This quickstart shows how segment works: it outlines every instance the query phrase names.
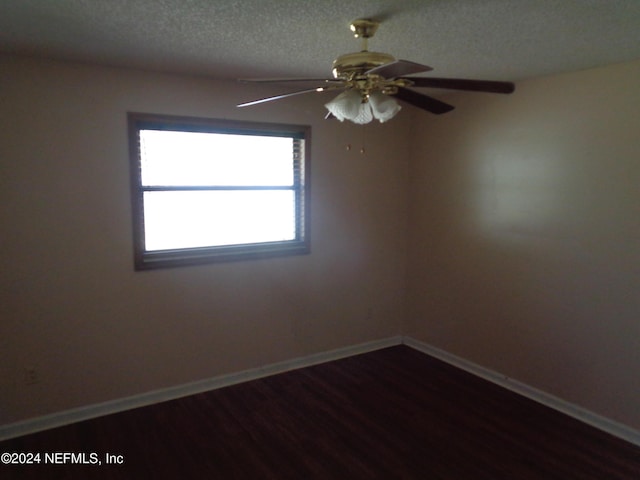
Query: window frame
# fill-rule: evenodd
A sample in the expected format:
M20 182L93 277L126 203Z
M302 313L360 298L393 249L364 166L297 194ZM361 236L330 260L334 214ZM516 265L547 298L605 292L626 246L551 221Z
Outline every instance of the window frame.
M134 270L140 270L264 258L281 256L306 254L310 252L310 173L311 127L307 125L299 125L179 116L132 112L127 112L128 127L134 251ZM145 250L144 192L157 190L157 186L149 187L142 186L142 177L140 147L140 130L158 130L285 137L302 140L304 147L300 155L293 155L294 180L292 188L295 194L295 236L294 240L159 250ZM177 190L201 190L214 189L215 185L192 187L187 185ZM259 190L260 186L256 185L243 189ZM175 186L166 186L168 190L176 190Z

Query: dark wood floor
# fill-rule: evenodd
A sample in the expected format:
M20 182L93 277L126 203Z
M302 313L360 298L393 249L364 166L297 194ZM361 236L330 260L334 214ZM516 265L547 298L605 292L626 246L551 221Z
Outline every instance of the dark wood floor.
M577 421L402 345L173 401L95 419L0 443L0 452L66 452L97 453L103 465L62 465L0 466L0 479L77 479L84 478L133 479L163 478L188 479L347 479L550 480L555 479L640 480L640 448L599 431ZM124 456L123 465L104 465L106 453Z

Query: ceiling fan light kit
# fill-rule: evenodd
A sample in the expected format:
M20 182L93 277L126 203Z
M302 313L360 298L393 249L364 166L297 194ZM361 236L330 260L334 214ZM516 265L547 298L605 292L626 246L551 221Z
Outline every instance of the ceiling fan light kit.
M239 108L306 93L342 90L340 94L325 105L329 112L326 118L336 118L341 121L348 120L358 124L366 124L375 119L381 122L389 121L402 109L396 99L434 114L442 114L452 110L453 106L409 88L436 88L509 94L514 91L514 84L510 82L427 77L407 77L406 75L431 71L432 67L405 60L397 60L389 54L368 51L368 41L376 32L380 22L370 19L359 19L352 22L350 27L355 37L361 39L362 45L361 51L340 55L333 61L332 68L333 78L319 79L294 78L258 79L240 80L245 82L270 83L311 82L322 85L281 95L261 99L240 104Z
M394 99L379 92L374 92L363 98L360 93L353 89L349 89L339 95L325 105L329 112L340 121L349 120L357 124L366 124L376 119L382 123L392 118L400 111L401 107Z

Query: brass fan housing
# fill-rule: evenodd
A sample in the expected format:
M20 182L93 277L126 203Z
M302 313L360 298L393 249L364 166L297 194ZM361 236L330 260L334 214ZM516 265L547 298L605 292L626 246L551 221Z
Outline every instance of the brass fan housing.
M334 78L338 79L349 80L353 79L358 76L373 68L395 61L394 57L388 54L368 51L368 39L373 37L379 25L379 22L371 19L357 19L352 22L350 26L355 38L361 39L362 43L362 51L345 54L340 56L333 61L332 70Z
M366 39L370 38L374 36L380 23L378 21L370 19L357 19L350 24L350 28L354 33L354 38L361 38Z
M388 54L376 52L362 51L341 55L333 61L332 70L334 78L341 79L349 79L356 75L363 74L370 69L395 61L394 57Z

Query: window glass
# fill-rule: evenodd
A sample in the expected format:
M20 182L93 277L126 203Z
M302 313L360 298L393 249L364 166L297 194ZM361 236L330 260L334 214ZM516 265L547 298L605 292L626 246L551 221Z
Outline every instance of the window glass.
M141 269L309 252L309 221L308 182L310 127L199 119L130 113L129 117L134 233L135 267Z
M295 240L295 197L293 191L196 191L144 192L145 216L145 250L157 250L283 241Z
M216 133L144 130L140 132L140 147L142 167L142 186L161 185L176 185L187 186L210 185L246 186L257 185L292 185L294 181L292 165L293 139L284 137L278 137Z

